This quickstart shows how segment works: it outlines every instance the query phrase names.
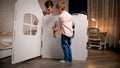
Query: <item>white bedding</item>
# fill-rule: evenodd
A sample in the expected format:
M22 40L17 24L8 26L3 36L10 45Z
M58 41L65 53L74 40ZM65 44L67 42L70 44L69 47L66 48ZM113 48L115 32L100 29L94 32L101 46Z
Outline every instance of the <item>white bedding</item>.
M0 49L4 49L9 46L12 45L12 35L11 34L9 35L4 35L0 36Z
M7 57L12 55L12 51L11 47L13 46L9 46L4 49L0 50L0 59Z
M0 32L0 59L3 58L10 56L11 56L12 50L12 44L13 38L12 34L7 34L3 33L1 34Z

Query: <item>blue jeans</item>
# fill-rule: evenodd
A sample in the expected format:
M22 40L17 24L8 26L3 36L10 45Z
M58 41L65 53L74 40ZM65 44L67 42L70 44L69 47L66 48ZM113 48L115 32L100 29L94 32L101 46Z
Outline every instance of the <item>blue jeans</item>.
M61 45L63 50L64 56L64 60L66 61L70 61L71 63L72 59L72 53L70 45L71 47L71 37L68 37L62 34L61 37Z

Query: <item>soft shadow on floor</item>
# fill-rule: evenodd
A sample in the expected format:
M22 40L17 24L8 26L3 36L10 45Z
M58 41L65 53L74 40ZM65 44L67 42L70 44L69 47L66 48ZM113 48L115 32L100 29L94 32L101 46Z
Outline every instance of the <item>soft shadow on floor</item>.
M86 68L86 62L84 61L79 61L75 60L71 63L61 63L60 64L59 59L44 59L40 57L39 57L29 60L16 64L11 64L11 57L7 57L7 58L0 60L0 68L76 68L81 67L82 68Z
M59 62L59 59L48 59L44 58L44 59L40 57L34 58L17 64L11 64L11 57L3 58L5 59L0 59L0 68L120 68L120 53L117 52L113 50L109 49L103 50L99 50L96 48L90 48L92 49L88 49L88 56L87 61L81 61L75 60L71 63L65 63L63 64Z
M99 50L95 48L90 48L92 49L88 49L88 53L87 64L86 63L87 67L88 68L120 68L120 53L115 51L111 49Z

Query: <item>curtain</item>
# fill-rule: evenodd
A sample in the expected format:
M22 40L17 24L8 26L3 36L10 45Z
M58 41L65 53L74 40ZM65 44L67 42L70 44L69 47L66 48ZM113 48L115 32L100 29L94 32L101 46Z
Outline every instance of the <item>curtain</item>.
M107 32L107 42L110 48L111 47L118 47L118 40L120 40L120 29L119 31L120 27L120 10L119 6L120 2L119 0L87 0L87 13L88 15L89 27L96 27L97 24L99 26L96 28L99 28L100 32ZM94 20L91 19L95 18L94 19Z

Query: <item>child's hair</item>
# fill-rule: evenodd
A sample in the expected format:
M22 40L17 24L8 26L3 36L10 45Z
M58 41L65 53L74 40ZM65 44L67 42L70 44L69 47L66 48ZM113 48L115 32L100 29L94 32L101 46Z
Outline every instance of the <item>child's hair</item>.
M45 5L45 6L47 9L50 5L53 9L53 5L54 5L52 1L51 0L47 0L44 5Z
M63 10L67 9L66 8L66 6L64 2L62 1L61 1L57 3L56 7L57 9L60 8Z

